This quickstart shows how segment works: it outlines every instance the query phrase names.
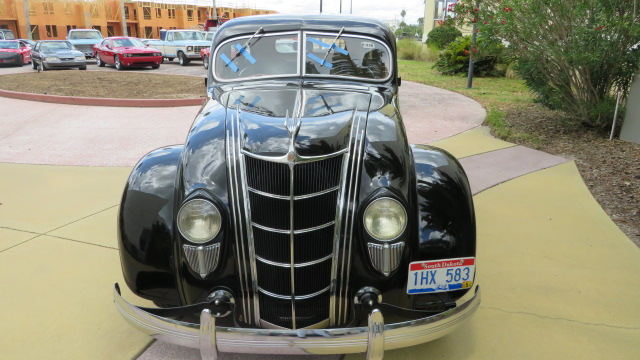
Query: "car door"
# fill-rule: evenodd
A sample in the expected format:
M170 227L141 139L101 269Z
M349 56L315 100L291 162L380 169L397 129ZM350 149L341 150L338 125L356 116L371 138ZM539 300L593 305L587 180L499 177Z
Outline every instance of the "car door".
M39 42L32 48L31 53L31 57L33 62L34 60L36 64L40 64L41 60L40 51L40 47L41 43Z
M113 65L115 64L114 58L115 50L114 45L112 40L106 40L103 54L103 61L108 64Z
M31 53L30 55L31 50L31 46L27 43L23 41L19 41L19 45L21 50L22 58L23 63L27 63L31 62Z
M96 60L100 59L99 60L103 62L104 62L104 58L103 58L102 54L104 50L104 47L107 41L108 40L104 40L98 44L95 49L96 49L96 54L95 52Z

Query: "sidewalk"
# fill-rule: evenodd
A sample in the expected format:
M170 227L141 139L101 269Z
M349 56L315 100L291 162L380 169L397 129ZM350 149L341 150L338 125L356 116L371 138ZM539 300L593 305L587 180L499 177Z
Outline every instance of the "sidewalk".
M480 126L485 111L476 103L455 93L404 81L401 91L401 103L410 142L440 146L457 156L469 175L474 197L478 227L478 282L483 290L483 302L473 319L459 330L439 340L411 348L386 352L385 359L427 358L520 359L636 359L640 353L640 314L637 310L640 291L640 250L617 228L591 196L572 161L494 139ZM121 318L112 304L113 282L123 283L116 241L116 216L122 190L132 166L144 153L161 146L183 142L198 107L130 110L39 103L0 98L0 113L7 114L22 110L20 118L4 116L0 124L0 288L3 325L0 329L4 359L198 359L199 351L155 342L138 332ZM272 359L277 357L220 353L220 359ZM124 297L138 305L149 305L122 286ZM361 355L348 355L346 359L361 359ZM427 103L432 111L420 111Z

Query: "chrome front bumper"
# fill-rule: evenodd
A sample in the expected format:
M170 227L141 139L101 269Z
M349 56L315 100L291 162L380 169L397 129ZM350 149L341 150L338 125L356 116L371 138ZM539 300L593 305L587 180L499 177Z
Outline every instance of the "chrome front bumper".
M457 302L455 308L432 316L410 321L384 325L383 314L376 308L369 314L368 327L323 329L277 330L270 329L215 327L215 318L208 309L202 311L199 324L188 323L165 318L148 313L123 299L116 284L114 291L114 300L116 307L123 317L133 325L158 340L183 346L199 349L203 360L216 359L218 351L224 352L268 354L314 354L319 355L357 353L367 353L367 359L382 359L383 351L416 345L436 339L453 331L472 316L480 305L480 289L477 285Z

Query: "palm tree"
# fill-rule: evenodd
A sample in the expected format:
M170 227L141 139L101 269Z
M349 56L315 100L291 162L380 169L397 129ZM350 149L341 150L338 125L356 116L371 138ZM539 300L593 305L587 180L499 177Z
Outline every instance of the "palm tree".
M402 20L403 23L404 21L404 19L406 15L406 11L403 9L400 14L401 14Z

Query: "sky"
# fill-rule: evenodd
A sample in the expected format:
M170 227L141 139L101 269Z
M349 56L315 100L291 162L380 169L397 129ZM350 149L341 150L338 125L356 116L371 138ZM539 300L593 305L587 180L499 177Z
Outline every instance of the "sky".
M424 0L342 0L342 14L349 14L352 5L353 15L372 17L383 21L402 20L400 14L403 9L406 11L405 22L408 24L417 24L417 19L424 16ZM274 10L284 14L318 14L320 7L320 0L239 0L234 2L237 7L249 7ZM324 14L336 14L340 13L340 0L322 0ZM233 4L233 0L221 0L216 2L219 7L223 3Z

